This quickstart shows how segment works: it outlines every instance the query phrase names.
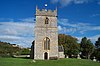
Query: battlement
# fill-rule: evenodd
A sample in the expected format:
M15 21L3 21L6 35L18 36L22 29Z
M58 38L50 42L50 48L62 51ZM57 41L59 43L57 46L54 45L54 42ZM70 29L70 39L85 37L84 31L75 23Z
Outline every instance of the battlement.
M57 17L57 7L56 10L52 11L52 10L41 9L43 10L38 9L38 7L36 7L36 16L52 16Z

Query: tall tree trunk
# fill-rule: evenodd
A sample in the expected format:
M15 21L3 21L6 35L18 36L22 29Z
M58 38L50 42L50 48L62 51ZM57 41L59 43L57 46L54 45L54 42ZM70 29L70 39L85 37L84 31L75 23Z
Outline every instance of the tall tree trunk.
M90 54L88 54L88 59L90 59Z

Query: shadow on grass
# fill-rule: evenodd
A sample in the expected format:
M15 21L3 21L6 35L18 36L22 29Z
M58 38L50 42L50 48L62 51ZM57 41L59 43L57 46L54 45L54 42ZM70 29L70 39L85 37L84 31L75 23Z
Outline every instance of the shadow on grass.
M27 59L32 59L29 57L13 57L11 58L16 58Z

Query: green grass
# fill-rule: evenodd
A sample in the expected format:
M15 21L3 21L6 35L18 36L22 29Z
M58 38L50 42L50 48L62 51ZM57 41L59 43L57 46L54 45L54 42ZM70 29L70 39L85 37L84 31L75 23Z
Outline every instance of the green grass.
M67 59L53 60L37 60L34 64L34 61L33 63L31 59L27 59L17 58L0 58L0 66L100 66L100 63L91 61L91 60L77 59Z

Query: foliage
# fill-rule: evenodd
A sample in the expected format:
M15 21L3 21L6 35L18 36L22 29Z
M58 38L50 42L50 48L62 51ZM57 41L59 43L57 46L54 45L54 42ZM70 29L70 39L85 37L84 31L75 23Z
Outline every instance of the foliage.
M4 42L0 42L0 56L5 57L9 56L13 56L13 54L18 54L16 53L20 50L19 47L13 47L10 43Z
M97 59L98 60L100 61L100 37L99 37L95 44L95 50L94 55Z
M32 44L30 54L30 58L33 59L34 59L34 47L35 41L33 41Z
M66 59L54 60L36 60L36 62L32 62L32 59L28 59L16 58L0 58L0 66L100 66L100 63L91 61L92 60L87 60L83 59L85 60L81 59L68 59L70 58Z
M100 37L99 37L95 44L95 46L98 50L100 47Z
M81 48L82 56L88 59L90 59L90 57L94 50L94 46L93 43L89 40L91 39L87 39L85 36L83 39L82 37L81 44Z
M61 34L59 34L58 37L58 43L59 45L63 45L64 49L64 53L70 56L71 58L71 55L75 55L74 56L78 54L80 49L79 46L78 42L77 44L77 39L69 35Z
M21 48L20 54L23 55L29 55L30 53L30 52L29 48L23 48L22 50Z
M6 42L0 42L0 57L12 57L14 55L26 55L30 54L30 52L29 48L21 48L15 44L11 44Z

